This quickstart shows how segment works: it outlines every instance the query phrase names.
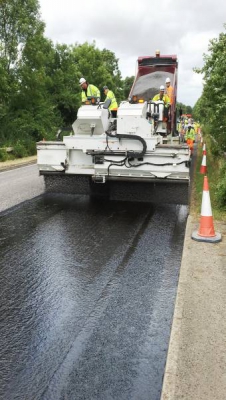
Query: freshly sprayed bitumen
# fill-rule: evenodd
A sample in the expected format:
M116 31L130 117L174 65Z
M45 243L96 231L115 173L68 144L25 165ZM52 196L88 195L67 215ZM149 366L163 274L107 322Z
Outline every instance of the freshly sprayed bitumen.
M1 215L0 248L0 311L1 315L0 334L0 399L9 400L39 399L46 400L109 400L156 400L160 398L180 266L187 212L186 206L163 206L153 207L140 203L93 202L84 196L43 196L15 207Z

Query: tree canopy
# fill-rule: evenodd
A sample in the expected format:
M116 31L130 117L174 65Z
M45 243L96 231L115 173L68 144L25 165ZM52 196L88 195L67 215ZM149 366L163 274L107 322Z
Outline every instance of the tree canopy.
M202 73L204 82L202 95L195 105L194 110L195 116L208 126L211 133L215 138L221 148L225 151L226 149L226 137L225 133L226 129L226 33L222 32L217 38L210 40L208 49L209 53L204 55L204 66L200 69L194 69L198 73ZM226 28L225 24L224 28Z
M44 137L48 139L54 138L58 128L72 124L76 117L78 109L81 103L81 92L78 80L83 76L89 82L101 88L106 84L114 92L118 101L124 99L124 85L118 65L118 60L113 52L107 49L99 50L96 46L95 42L82 44L76 43L72 45L60 44L54 45L51 40L47 39L44 35L45 24L40 17L38 0L0 0L0 119L1 123L0 138L0 144L12 144L38 141ZM105 96L102 89L101 93L103 101Z

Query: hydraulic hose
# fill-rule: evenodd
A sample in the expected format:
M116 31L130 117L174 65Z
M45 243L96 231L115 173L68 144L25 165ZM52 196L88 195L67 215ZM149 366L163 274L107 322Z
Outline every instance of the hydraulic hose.
M147 147L146 141L141 137L137 135L125 134L120 134L116 133L112 134L112 130L105 131L105 132L108 137L118 138L119 140L124 138L125 139L137 140L138 141L142 143L143 149L140 151L129 150L129 151L101 150L89 150L85 153L87 154L92 155L101 155L116 156L120 156L124 155L127 159L131 157L133 158L137 158L141 157L146 153Z
M124 154L128 157L141 157L146 153L147 147L146 141L141 137L137 135L125 134L117 134L119 133L112 134L112 132L113 131L109 130L105 132L107 136L112 137L120 139L119 140L124 138L125 139L137 140L137 141L141 142L141 143L143 147L142 151L136 151L130 150L125 152Z

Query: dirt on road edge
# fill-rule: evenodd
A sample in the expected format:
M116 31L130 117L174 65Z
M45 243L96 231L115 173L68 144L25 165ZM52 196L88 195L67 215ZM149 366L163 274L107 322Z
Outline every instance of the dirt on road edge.
M0 172L3 171L8 170L22 166L36 163L37 159L37 158L36 154L35 156L31 156L17 159L13 160L9 160L2 162L0 162Z

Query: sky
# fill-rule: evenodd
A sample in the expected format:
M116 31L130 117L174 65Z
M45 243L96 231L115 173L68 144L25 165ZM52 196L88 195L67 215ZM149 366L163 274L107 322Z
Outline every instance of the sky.
M105 48L113 52L119 60L118 64L123 78L134 75L138 56L153 56L158 48L161 54L176 54L178 58L178 84L177 101L193 107L202 94L203 82L202 75L193 72L194 67L201 68L204 64L203 54L208 54L209 40L218 38L220 33L225 31L224 25L226 21L226 0L218 0L216 3L212 0L116 0L112 1L102 0L39 0L41 16L46 25L45 35L55 43L76 44L90 43L96 42L96 47L100 49Z

